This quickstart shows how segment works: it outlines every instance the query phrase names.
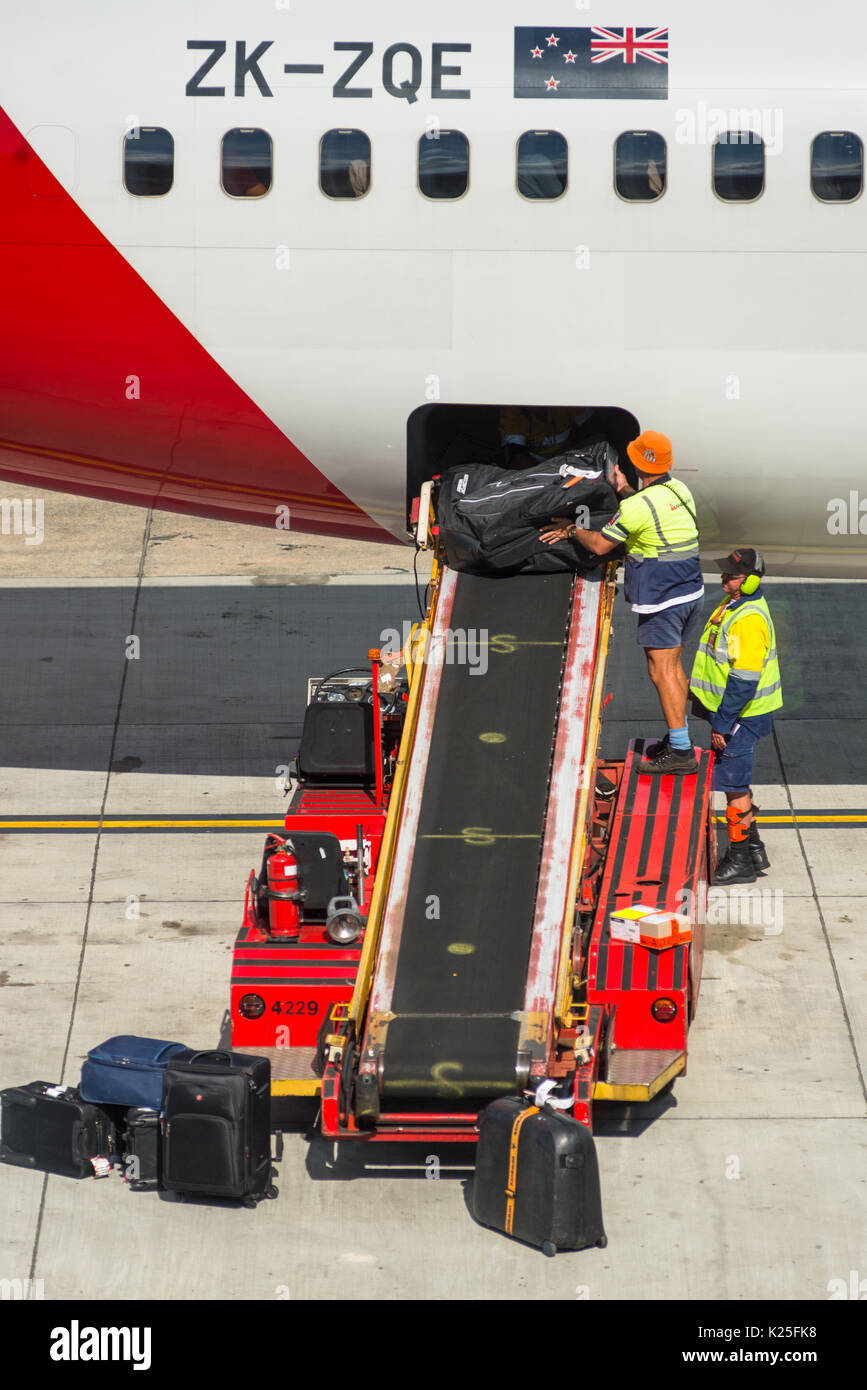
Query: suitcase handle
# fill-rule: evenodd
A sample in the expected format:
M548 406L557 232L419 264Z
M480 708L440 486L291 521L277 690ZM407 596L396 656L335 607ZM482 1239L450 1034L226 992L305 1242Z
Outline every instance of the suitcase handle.
M225 1063L231 1066L231 1057L228 1053L220 1051L201 1051L192 1053L190 1060L190 1065L204 1059L208 1059Z
M23 1088L9 1088L3 1092L4 1103L8 1105L14 1104L22 1108L32 1108L36 1106L39 1100L43 1099L50 1090L54 1090L59 1083L48 1083L39 1081L31 1084L42 1089L37 1093ZM65 1086L60 1086L61 1091L66 1092L69 1088Z

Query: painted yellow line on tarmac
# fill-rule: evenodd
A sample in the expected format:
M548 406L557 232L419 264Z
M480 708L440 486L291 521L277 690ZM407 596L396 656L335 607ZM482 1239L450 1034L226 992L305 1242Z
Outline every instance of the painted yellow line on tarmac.
M183 829L206 828L284 827L284 819L184 819L162 820L106 818L102 819L48 820L0 820L0 830L7 829Z
M763 814L756 817L757 823L765 825L776 824L838 823L843 824L853 824L867 822L867 814L797 814L767 815ZM726 824L726 816L719 815L714 818L717 824Z
M164 818L130 817L20 818L0 820L0 830L5 832L46 830L61 831L170 830L220 830L264 828L269 829L284 829L284 817L252 817L184 817ZM867 824L867 813L804 813L760 814L756 823L765 826L838 825L842 826ZM421 837L428 839L453 839L475 844L490 844L502 839L536 839L537 834L498 834L487 828L470 827L457 834L434 834ZM714 815L714 822L719 825L727 824L724 815Z

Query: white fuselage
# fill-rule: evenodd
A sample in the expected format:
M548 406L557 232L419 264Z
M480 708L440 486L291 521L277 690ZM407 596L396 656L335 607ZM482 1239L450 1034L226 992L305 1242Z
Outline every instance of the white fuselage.
M867 140L867 96L863 78L867 11L837 0L822 7L823 35L805 0L736 0L710 9L682 0L603 7L517 1L409 6L393 3L240 5L237 0L133 6L95 0L71 8L51 0L7 15L0 64L0 102L79 205L210 353L307 457L349 497L395 534L404 534L407 418L425 402L618 406L673 440L675 467L696 495L707 556L740 544L761 547L771 573L867 576L867 487L862 448L867 353L867 200L825 204L810 192L810 143L820 131L852 130ZM538 22L554 25L669 24L671 45L668 100L518 100L513 91L514 28ZM754 203L724 203L711 190L711 144L722 111L730 129L748 124L766 136L766 189ZM235 126L264 128L274 139L274 185L262 199L230 199L219 184L219 140ZM625 203L613 188L613 147L619 133L656 130L667 140L667 191L654 203ZM121 138L135 124L165 126L175 139L174 184L166 197L132 198L121 183ZM469 191L456 201L430 202L416 188L416 145L435 124L464 132L470 147ZM522 131L559 129L569 143L569 188L557 201L527 201L515 189L515 145ZM318 149L324 131L362 128L372 141L371 191L357 200L331 201L318 188ZM412 45L422 57L421 85L413 102L385 90L382 57L395 42ZM265 97L248 75L243 96L233 95L238 41L272 43L259 64L274 95ZM188 97L184 88L207 54L186 48L189 40L226 41L226 51L202 82L226 88L224 96ZM442 60L460 69L442 87L470 91L469 99L431 95L434 43L471 46ZM371 55L349 84L372 89L369 97L335 97L334 88L353 56L334 44L372 43ZM411 80L411 53L392 59L393 81ZM323 74L284 74L286 62L324 65Z

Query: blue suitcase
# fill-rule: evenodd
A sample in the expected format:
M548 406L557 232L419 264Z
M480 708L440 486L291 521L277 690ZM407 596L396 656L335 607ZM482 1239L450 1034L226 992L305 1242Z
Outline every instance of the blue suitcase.
M120 1035L108 1039L90 1052L82 1067L80 1093L83 1099L96 1104L159 1110L162 1104L164 1074L167 1063L179 1053L186 1050L184 1044L157 1039Z

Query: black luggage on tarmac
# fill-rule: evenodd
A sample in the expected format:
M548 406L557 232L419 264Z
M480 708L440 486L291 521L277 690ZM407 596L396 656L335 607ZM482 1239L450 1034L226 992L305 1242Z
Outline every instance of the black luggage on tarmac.
M602 1218L600 1184L594 1143L590 1130L572 1117L547 1105L540 1110L517 1097L504 1097L488 1104L481 1115L473 1195L473 1214L479 1222L543 1249L546 1254L607 1244Z
M151 1190L161 1187L162 1154L162 1140L159 1111L150 1108L132 1107L126 1113L120 1137L123 1175L132 1190Z
M9 1164L76 1178L106 1174L116 1153L116 1134L112 1117L98 1106L84 1102L76 1088L37 1081L20 1087L7 1088L0 1093L0 1160Z
M554 515L574 519L579 508L583 509L580 521L591 529L599 529L618 511L618 497L608 480L616 455L606 442L578 450L573 450L523 470L510 470L487 464L463 464L443 474L436 493L437 518L449 565L454 569L484 574L584 570L600 565L602 558L571 541L545 545L538 535Z
M250 1207L263 1198L278 1196L272 1181L270 1120L270 1060L238 1053L188 1051L171 1058L165 1073L163 1108L163 1187L181 1194L203 1194L240 1199Z

